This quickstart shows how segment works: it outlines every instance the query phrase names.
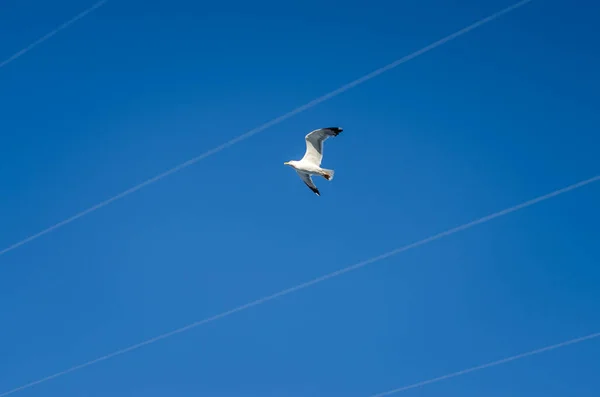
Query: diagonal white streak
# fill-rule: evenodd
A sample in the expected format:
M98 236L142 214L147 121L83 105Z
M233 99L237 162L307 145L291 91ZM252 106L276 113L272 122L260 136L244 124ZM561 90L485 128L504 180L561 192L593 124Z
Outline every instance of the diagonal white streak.
M229 147L249 138L256 134L293 116L341 94L398 66L432 50L471 31L529 3L534 0L523 0L476 22L429 45L351 82L312 101L247 132L196 157L174 167L112 197L51 226L12 245L0 250L1 256L68 224L131 194L172 174L173 174Z
M48 33L32 43L11 56L0 63L0 69L19 58L27 53L39 45L43 43L54 36L61 31L69 27L78 21L102 6L106 4L108 0L101 0L92 6L61 25L52 31Z
M549 199L600 180L600 175L591 178L571 185L506 209L502 210L432 236L366 260L298 285L264 297L230 310L196 322L128 347L54 374L2 393L0 397L4 397L73 372L124 354L203 325L262 304L275 299L312 286L333 278L358 269L406 251L432 242L478 225Z
M485 369L512 362L524 358L536 355L571 345L579 343L600 337L600 332L566 341L527 352L484 364L459 371L406 386L369 396L370 397L383 397L410 390L415 389L435 383L450 379Z

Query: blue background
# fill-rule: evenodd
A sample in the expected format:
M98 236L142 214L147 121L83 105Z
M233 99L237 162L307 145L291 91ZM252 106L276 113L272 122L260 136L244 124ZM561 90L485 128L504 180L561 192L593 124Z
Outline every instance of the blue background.
M535 1L529 5L69 225L0 257L0 394L12 388L349 265L589 177L598 174L600 61L597 1ZM1 249L511 4L505 0L229 1L224 2L115 0L0 70L0 245ZM19 393L23 396L333 396L362 397L600 330L599 210L600 184L596 183L502 218ZM592 341L404 393L409 396L596 396L600 385L600 341ZM0 58L5 59L92 4L81 0L0 0ZM314 128L344 126L344 134L327 142L323 167L336 169L335 181L315 180L323 195L317 198L283 162L303 156L305 134Z

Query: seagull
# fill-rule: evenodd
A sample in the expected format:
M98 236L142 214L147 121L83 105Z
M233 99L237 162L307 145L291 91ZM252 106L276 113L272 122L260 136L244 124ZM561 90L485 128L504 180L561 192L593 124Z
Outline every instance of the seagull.
M334 176L334 170L326 169L320 167L323 155L323 144L325 140L331 136L335 137L343 131L342 128L336 127L316 129L305 136L306 146L306 151L302 159L298 161L288 161L283 164L292 167L298 174L303 181L316 195L320 196L320 192L312 180L311 175L323 176L328 181L332 180Z

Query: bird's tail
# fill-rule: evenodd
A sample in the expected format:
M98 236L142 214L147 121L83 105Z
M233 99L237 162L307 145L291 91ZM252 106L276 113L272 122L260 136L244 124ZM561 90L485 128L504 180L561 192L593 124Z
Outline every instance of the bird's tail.
M326 169L322 169L323 174L322 175L326 180L330 181L333 179L334 175L334 170Z

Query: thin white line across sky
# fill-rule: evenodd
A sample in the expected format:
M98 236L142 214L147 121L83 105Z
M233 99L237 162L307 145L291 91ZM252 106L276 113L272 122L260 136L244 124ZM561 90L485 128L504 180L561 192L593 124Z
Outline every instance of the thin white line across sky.
M19 58L27 53L36 47L54 36L61 31L69 27L78 21L102 6L106 4L108 0L101 0L92 6L61 25L52 31L43 36L24 48L3 61L0 62L0 69Z
M514 206L494 213L445 231L380 255L319 277L312 280L264 297L221 313L190 324L139 343L108 354L103 356L29 383L0 394L0 397L4 397L46 382L104 361L127 353L206 324L262 304L275 299L312 286L333 278L358 269L409 250L435 241L511 213L595 182L600 181L600 174L593 177L554 191Z
M534 0L523 0L510 6L449 35L391 63L351 82L314 100L268 122L241 135L196 157L174 167L112 197L51 226L12 245L0 250L1 256L62 227L76 220L108 205L162 179L194 164L233 145L245 140L262 131L336 96L380 75L467 33L527 4Z
M416 383L370 396L368 397L383 397L402 392L418 388L435 383L464 375L481 370L512 362L520 359L536 355L571 345L594 339L600 337L600 332L598 332L552 345L541 348L484 364L473 367L452 373L438 377Z

